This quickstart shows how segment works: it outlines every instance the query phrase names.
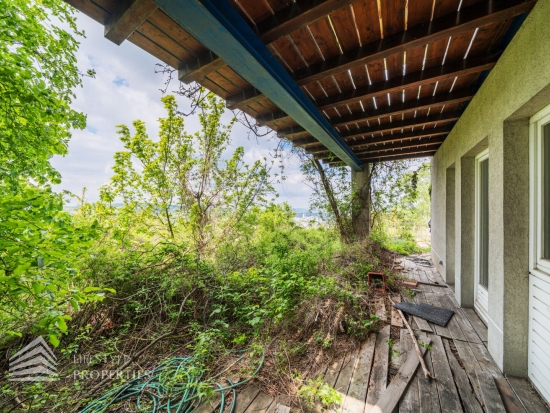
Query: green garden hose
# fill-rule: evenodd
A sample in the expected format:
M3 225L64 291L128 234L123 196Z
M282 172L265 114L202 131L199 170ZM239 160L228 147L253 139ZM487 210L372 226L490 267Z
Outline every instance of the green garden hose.
M173 358L162 363L153 370L107 392L84 408L80 413L106 413L115 404L130 398L135 398L136 406L139 412L148 413L190 413L196 410L204 399L199 393L198 389L207 387L211 388L213 392L221 394L220 407L220 413L224 411L227 392L232 392L233 396L230 412L233 413L235 407L236 395L235 388L249 381L259 372L264 362L263 354L255 371L245 380L235 383L225 378L229 385L225 386L216 381L233 366L243 359L246 355L246 351L241 351L241 356L225 370L210 378L205 380L203 373L193 373L197 370L193 363L193 357Z

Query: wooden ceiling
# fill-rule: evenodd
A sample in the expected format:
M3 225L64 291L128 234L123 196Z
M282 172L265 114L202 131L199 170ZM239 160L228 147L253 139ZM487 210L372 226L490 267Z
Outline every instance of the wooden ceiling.
M358 0L228 0L231 4L362 163L432 156L438 149L489 71L493 67L521 21L534 5L535 0ZM186 83L197 82L226 100L228 108L241 110L256 119L258 124L272 128L280 136L330 164L342 163L327 148L201 43L150 0L65 0L70 4L105 26L105 37L118 44L126 39L179 71L179 79Z

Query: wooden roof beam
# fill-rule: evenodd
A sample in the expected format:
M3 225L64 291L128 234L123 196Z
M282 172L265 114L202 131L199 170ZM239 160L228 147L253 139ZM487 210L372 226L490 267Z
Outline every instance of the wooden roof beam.
M452 129L451 125L438 128L429 128L421 130L416 130L403 133L381 136L374 138L360 140L348 142L348 147L354 151L370 146L385 143L390 143L413 139L419 139L447 135ZM314 154L318 154L327 150L324 148L316 148L314 149L306 149L306 153Z
M449 63L424 70L411 73L404 76L392 78L387 81L377 83L367 86L354 89L321 99L314 102L318 109L321 111L345 105L350 104L395 92L399 92L408 88L415 88L426 85L444 81L458 76L462 76L480 72L492 69L496 63L500 54L495 54L488 56L458 61ZM233 104L237 99L234 98L245 94L230 96L227 100L227 107L232 110L239 109L243 107L241 103ZM276 121L289 120L289 117L285 115L274 119ZM250 104L250 99L243 101Z
M426 109L433 106L449 105L463 102L471 100L475 93L475 89L466 89L464 90L442 94L419 99L415 99L400 103L382 107L368 112L358 112L331 119L330 122L333 127L341 127L361 121L367 121L376 120L382 117L399 115L402 113L409 113L418 110ZM258 126L268 126L272 127L272 123L286 114L282 111L278 111L256 118ZM295 126L293 130L302 132L304 131Z
M439 136L437 137L428 138L420 140L409 140L402 142L396 142L386 145L374 146L364 150L354 152L358 157L360 159L371 155L376 153L390 150L401 149L406 149L422 147L429 146L439 145L443 143L446 137L444 136ZM317 159L328 160L332 159L331 158L331 153L327 151L313 156Z
M297 85L228 1L214 0L155 0L161 9L206 47L226 61L239 75L253 86L262 88L273 103L290 114L294 120L315 137L337 156L354 170L361 170L360 162L334 129Z
M386 153L375 153L371 155L361 158L362 164L369 163L407 159L427 157L433 156L437 152L437 148L425 147L427 148L418 148L406 149L398 151L394 151ZM324 160L323 163L332 166L343 165L341 161L337 158L330 160Z
M104 32L104 36L115 44L119 45L131 35L158 7L152 0L129 0L122 3L120 9L109 18L105 26Z
M375 157L368 159L363 159L363 165L370 163L386 162L402 160L411 159L418 159L422 158L431 157L435 155L436 151L430 151L432 152L427 152L419 154L397 155L398 156L387 157L381 158ZM339 161L332 162L324 162L331 167L346 166L343 162Z
M297 0L286 7L278 11L273 15L264 20L256 24L256 31L261 40L267 45L284 36L288 35L294 31L307 25L312 23L321 18L353 3L358 0ZM208 53L189 63L179 70L179 80L187 84L194 81L198 82L208 74L226 65L226 63L216 55L209 51Z
M398 120L383 124L374 126L368 126L340 131L340 135L344 140L348 141L358 137L365 139L365 135L371 135L377 133L388 134L406 128L432 127L440 123L454 121L458 120L462 113L461 111L452 111L448 112L434 114L427 116ZM306 138L292 140L293 146L300 146L313 151L323 147L316 139L310 137Z
M536 5L536 0L525 1L521 0L506 0L498 2L490 0L464 8L459 11L433 20L407 30L384 38L343 54L294 72L292 76L299 85L303 85L320 80L326 77L334 75L411 49L471 30L517 16L531 10Z

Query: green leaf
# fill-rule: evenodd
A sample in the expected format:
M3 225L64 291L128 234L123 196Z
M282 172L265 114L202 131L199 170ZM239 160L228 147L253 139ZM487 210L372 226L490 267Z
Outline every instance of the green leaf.
M49 342L56 348L58 347L60 343L59 336L54 334L50 334L49 337Z

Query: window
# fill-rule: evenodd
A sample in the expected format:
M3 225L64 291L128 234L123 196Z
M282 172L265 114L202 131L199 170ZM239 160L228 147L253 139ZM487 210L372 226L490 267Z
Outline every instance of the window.
M531 269L537 270L550 275L550 106L537 113L531 120L530 130L531 160L531 175L530 179L531 205Z
M489 174L489 152L486 150L475 157L475 237L474 241L475 247L475 266L474 270L475 288L475 301L474 306L482 317L487 321L488 317L488 305L489 297L488 293L489 281Z

